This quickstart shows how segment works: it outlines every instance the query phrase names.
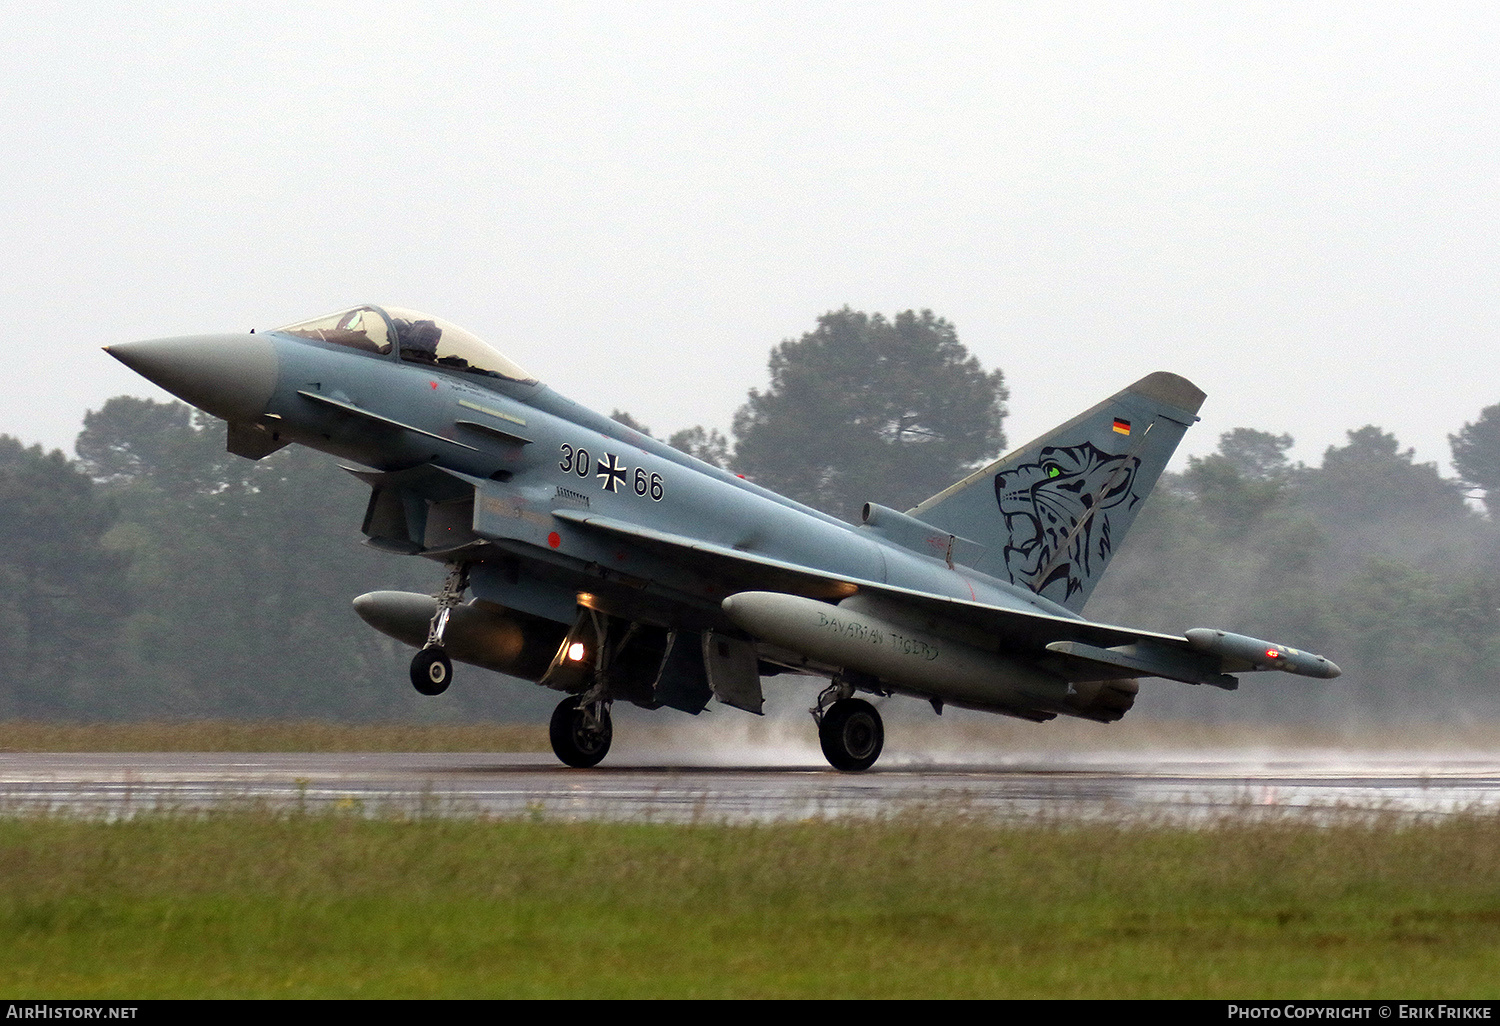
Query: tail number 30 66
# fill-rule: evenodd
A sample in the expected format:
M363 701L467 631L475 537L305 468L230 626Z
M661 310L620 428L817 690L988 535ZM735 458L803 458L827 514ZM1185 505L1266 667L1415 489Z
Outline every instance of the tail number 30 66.
M620 463L615 454L606 452L595 460L587 449L564 443L561 447L562 458L558 465L560 470L587 479L595 468L602 490L617 493L629 483L636 495L643 497L649 495L653 501L661 501L664 495L664 481L660 474L637 467L633 470Z

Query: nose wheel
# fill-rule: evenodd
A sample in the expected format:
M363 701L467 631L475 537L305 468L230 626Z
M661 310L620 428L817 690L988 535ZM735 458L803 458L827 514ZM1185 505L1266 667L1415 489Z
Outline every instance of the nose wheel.
M823 714L819 723L819 737L822 750L829 763L840 771L862 771L871 767L877 760L883 748L883 724L877 709L861 699L845 698L832 703Z
M448 687L452 679L453 674L451 661L441 647L428 647L420 650L413 658L410 670L411 681L416 690L423 695L434 696L442 694Z
M549 734L554 752L563 763L574 768L588 768L597 765L608 753L612 739L612 726L608 703L604 701L583 702L577 697L567 697L556 707L550 721Z

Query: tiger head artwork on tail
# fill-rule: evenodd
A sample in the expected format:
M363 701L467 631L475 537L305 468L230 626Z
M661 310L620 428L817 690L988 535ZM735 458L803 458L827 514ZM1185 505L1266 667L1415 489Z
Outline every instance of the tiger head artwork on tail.
M995 475L995 493L1010 537L1003 550L1006 568L1013 583L1022 584L1041 594L1056 584L1060 601L1075 595L1094 573L1094 564L1107 564L1113 548L1110 513L1117 506L1132 512L1141 499L1131 491L1140 459L1130 455L1111 455L1086 442L1075 446L1042 448L1039 460L1006 469Z
M907 515L984 549L968 565L1057 604L1060 610L1078 614L1102 577L1202 403L1205 393L1183 377L1156 371L914 507Z

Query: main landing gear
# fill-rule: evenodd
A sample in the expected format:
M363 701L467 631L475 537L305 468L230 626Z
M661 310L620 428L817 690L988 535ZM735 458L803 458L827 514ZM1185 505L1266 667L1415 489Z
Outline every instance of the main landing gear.
M836 682L820 695L818 705L811 711L818 724L820 744L826 759L835 769L853 772L866 770L876 762L883 748L884 734L882 720L877 710L867 702L851 697L853 689L847 684Z
M549 737L554 753L565 765L576 768L591 768L600 763L608 753L612 739L611 707L612 703L611 685L614 675L614 663L636 634L639 625L631 623L618 638L612 639L609 618L591 607L580 609L578 619L564 644L570 652L575 645L592 653L591 683L583 693L565 697L554 710L549 725ZM582 641L591 626L594 645L588 646ZM581 659L582 655L567 657L560 651L557 658Z
M576 768L589 768L598 764L608 753L612 739L612 726L608 701L586 701L586 696L569 696L561 701L552 714L549 727L550 741L555 754L566 765Z
M437 596L437 608L430 625L426 643L413 658L410 669L411 682L418 692L427 696L441 695L448 688L453 676L452 664L443 647L444 634L453 608L460 604L469 579L468 565L464 563L451 563L443 588Z

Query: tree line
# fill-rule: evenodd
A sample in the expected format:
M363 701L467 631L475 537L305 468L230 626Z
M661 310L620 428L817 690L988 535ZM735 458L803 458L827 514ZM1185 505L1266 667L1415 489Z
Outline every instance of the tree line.
M226 453L223 424L177 404L119 396L87 415L72 458L0 435L0 519L10 536L0 555L0 718L307 718L349 720L534 719L553 704L542 689L475 670L440 703L420 698L404 682L409 651L364 626L349 607L352 596L378 587L431 592L439 584L439 566L361 546L358 528L368 489L324 455L294 445L255 463ZM1164 715L1285 719L1356 715L1379 719L1495 717L1500 706L1500 410L1499 404L1450 436L1460 480L1447 479L1378 426L1357 428L1314 467L1287 461L1293 438L1244 427L1223 434L1216 450L1158 485L1086 612L1093 618L1174 632L1193 626L1220 626L1324 652L1346 669L1334 683L1249 674L1238 697L1163 682L1144 689L1139 709ZM847 308L822 315L813 330L771 349L767 387L749 390L728 434L699 426L668 434L670 445L852 521L866 499L906 509L1004 451L1007 389L1001 370L985 370L960 342L953 325L928 311L873 316ZM1483 490L1489 516L1465 500ZM626 412L615 418L648 431Z

